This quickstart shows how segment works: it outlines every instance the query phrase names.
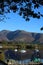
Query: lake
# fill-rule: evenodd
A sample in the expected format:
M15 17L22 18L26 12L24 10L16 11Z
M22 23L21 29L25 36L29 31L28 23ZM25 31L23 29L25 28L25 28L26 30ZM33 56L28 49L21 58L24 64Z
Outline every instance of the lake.
M31 58L32 52L29 51L29 52L27 51L26 53L21 53L21 52L14 52L15 51L9 50L5 52L5 57L6 59L12 59L18 61L20 64L23 63L26 64L30 62L31 59L30 59ZM41 59L41 63L43 63L43 59ZM31 52L29 53L29 52ZM31 54L30 54L31 53Z

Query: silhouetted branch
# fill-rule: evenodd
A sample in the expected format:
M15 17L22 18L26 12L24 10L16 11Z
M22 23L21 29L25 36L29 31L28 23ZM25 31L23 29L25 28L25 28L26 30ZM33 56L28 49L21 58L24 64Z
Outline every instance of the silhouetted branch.
M40 19L40 17L43 17L43 13L42 15L38 10L38 13L33 10L36 9L37 7L37 9L42 6L43 6L43 0L0 0L0 15L4 15L4 13L10 13L10 9L11 10L15 13L18 11L20 16L24 16L22 17L27 21L31 20L30 19L30 17L31 17L35 18ZM1 17L0 19L1 21Z

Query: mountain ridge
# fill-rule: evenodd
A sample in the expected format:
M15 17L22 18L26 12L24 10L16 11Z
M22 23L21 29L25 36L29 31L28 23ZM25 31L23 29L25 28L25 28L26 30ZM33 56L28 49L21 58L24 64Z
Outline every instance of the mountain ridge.
M0 41L4 41L2 40L7 41L17 41L18 42L19 41L32 43L43 43L43 33L39 33L27 32L23 30L10 31L8 30L3 30L1 31L0 32Z

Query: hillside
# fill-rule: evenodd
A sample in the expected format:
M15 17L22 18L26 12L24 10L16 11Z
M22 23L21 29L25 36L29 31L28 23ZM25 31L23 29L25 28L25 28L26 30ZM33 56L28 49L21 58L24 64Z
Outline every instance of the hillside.
M28 42L33 43L31 42L36 43L43 43L43 34L41 33L37 33L27 32L22 30L18 30L14 31L2 30L4 31L0 31L0 41L4 41L2 40L9 41L19 41Z

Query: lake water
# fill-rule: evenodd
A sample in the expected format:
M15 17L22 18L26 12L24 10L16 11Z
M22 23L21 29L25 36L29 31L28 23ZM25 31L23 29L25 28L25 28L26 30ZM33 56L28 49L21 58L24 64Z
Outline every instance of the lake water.
M18 61L20 65L21 63L28 64L30 61L30 59L25 60L19 61Z
M20 60L21 58L21 56L17 54L13 53L15 52L10 50L5 52L5 57L11 59L18 61L20 64L22 63L26 64L30 62L30 59ZM43 59L41 59L41 63L43 63Z
M28 64L30 61L30 59L26 59L28 60L17 61L21 64L21 63ZM41 63L43 63L43 59L41 59Z

